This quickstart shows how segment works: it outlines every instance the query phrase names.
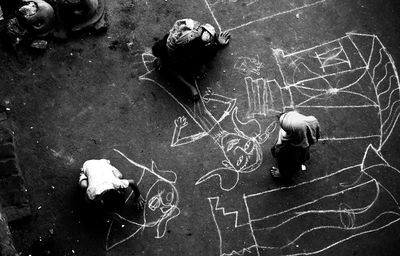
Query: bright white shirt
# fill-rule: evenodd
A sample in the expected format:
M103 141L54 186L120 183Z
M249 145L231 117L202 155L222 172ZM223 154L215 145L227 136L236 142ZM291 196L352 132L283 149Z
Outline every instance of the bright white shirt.
M111 165L109 160L105 159L98 160L89 160L84 163L80 173L79 184L82 180L87 179L88 185L86 192L89 199L92 200L97 196L107 190L114 189L127 188L129 185L129 181L125 179L121 179L122 175L118 169Z

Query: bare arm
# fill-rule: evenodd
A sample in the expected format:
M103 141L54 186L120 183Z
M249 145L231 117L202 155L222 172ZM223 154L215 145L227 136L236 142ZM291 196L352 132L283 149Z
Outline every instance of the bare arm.
M84 172L82 171L81 171L79 179L79 184L82 189L86 189L88 186L88 179Z
M128 181L130 186L134 192L134 199L136 202L137 208L139 209L143 209L146 202L141 195L138 187L136 183L133 179L129 179Z
M116 168L112 166L112 171L115 177L119 178L120 180L123 176L122 173L117 169Z
M83 179L85 180L81 180L79 184L81 185L79 186L83 189L86 189L88 187L88 183L87 179Z
M140 193L139 189L136 183L133 179L128 179L129 184L129 188L130 186L134 192L135 195L134 196L135 199L139 198L141 194Z

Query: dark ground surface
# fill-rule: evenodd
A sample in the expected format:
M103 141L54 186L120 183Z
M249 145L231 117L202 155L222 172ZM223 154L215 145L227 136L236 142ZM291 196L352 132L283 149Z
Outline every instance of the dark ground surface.
M367 147L370 143L379 148L379 138L337 141L326 138L366 136L373 134L381 135L378 111L372 108L358 109L299 108L303 113L316 115L320 120L325 139L312 148L308 171L295 178L295 184L304 182L305 185L269 193L249 205L244 205L244 197L284 186L271 178L267 171L274 162L268 151L275 139L271 138L262 144L263 162L259 168L248 174L241 174L239 184L229 192L222 191L216 176L196 186L196 181L208 172L221 166L225 156L209 136L193 143L177 147L170 147L175 118L186 116L189 124L184 134L189 135L200 131L184 110L161 88L154 83L138 79L146 72L140 55L148 50L156 38L161 38L177 19L188 17L217 26L205 2L198 0L113 0L108 2L110 29L102 35L87 35L64 42L51 42L46 52L40 54L24 51L13 53L3 47L0 53L0 103L9 108L9 118L12 122L20 165L30 197L32 218L11 225L17 249L27 254L32 243L41 236L53 234L56 255L218 255L249 246L249 239L256 237L258 245L279 247L251 249L244 255L287 255L317 252L322 255L398 255L400 238L399 209L395 202L398 183L400 127L393 122L394 129L381 151L383 157L393 168L376 171L386 182L377 179L358 187L367 175L357 175L357 171L324 179L319 183L310 181L350 166L361 164ZM223 30L234 28L249 21L276 14L281 14L231 31L232 37L230 45L219 53L209 67L207 77L198 83L203 94L206 87L211 87L215 93L236 99L239 119L244 120L249 110L244 77L274 79L283 87L282 77L272 50L278 48L290 53L316 46L344 36L349 32L376 35L393 58L389 63L400 63L400 2L396 0L331 0L289 13L281 13L302 5L304 1L221 1L220 5L234 5L220 10L217 4L213 13ZM135 162L150 168L153 160L161 170L172 170L178 175L175 186L179 194L180 215L168 221L165 236L156 239L156 227L147 228L130 239L106 252L105 247L109 223L97 219L84 210L77 185L80 168L85 160L107 158L127 177L139 179L141 170L134 167L113 149L118 149ZM230 215L225 219L211 211L213 198L219 197L227 212L238 211L238 224L248 223L247 209L255 209L250 213L255 218L305 204L279 219L272 219L269 226L280 226L274 230L265 227L250 233L236 231ZM258 55L262 66L258 74L250 72L244 75L233 67L240 57L254 58ZM135 231L134 226L124 223L122 227L110 229L109 243L127 237ZM342 97L331 97L335 105L358 105L357 99ZM262 127L273 120L272 113L255 116ZM389 87L393 90L391 104L399 99L398 80ZM363 79L360 94L367 95L372 92ZM353 78L349 77L333 77L336 85ZM140 187L145 195L150 184L143 182ZM371 49L369 40L359 42L363 47ZM303 236L291 243L293 236L303 232ZM386 189L377 189L374 184L383 184ZM339 196L327 197L339 190Z

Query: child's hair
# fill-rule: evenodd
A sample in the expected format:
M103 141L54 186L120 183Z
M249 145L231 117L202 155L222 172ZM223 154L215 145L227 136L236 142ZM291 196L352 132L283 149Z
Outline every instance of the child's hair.
M279 112L279 113L275 115L278 120L279 120L282 115L286 113L284 112Z
M125 190L121 190L111 189L102 193L101 198L101 202L103 209L107 212L116 212L122 209L125 203Z

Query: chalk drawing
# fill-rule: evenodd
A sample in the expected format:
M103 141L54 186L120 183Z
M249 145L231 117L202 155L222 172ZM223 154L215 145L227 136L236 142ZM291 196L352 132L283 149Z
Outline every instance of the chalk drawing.
M254 23L274 18L286 14L292 13L324 3L325 0L271 0L267 1L253 0L204 0L206 5L212 16L220 32L221 31L231 31L248 26Z
M340 140L359 139L375 137L379 139L378 150L384 145L389 137L399 117L400 111L399 77L392 57L376 35L349 33L344 37L307 49L286 55L282 49L273 49L274 55L279 67L284 83L281 94L288 94L289 102L285 102L284 108L316 108L335 109L339 111L343 109L361 109L358 111L376 111L379 116L376 134L359 134L355 136L337 138L333 137L324 139ZM346 98L346 102L335 105L335 99ZM364 131L356 131L360 133Z
M234 65L234 69L238 70L240 73L247 76L253 73L257 75L260 75L260 70L263 66L263 64L259 61L259 57L257 54L255 58L245 57L238 57L238 58Z
M328 67L338 65L344 63L348 64L350 69L351 68L351 64L349 60L348 59L346 52L344 50L342 45L339 47L327 50L326 52L320 54L316 53L316 56L324 72L325 72L325 68Z
M238 109L236 105L236 99L226 97L215 93L209 90L195 103L188 103L178 100L162 83L161 79L157 77L159 73L155 70L150 68L155 58L149 52L142 55L143 62L148 72L138 79L150 81L163 89L184 109L187 114L201 130L201 132L190 136L181 137L181 132L188 124L186 117L178 117L175 121L175 127L172 139L171 146L173 147L185 145L196 141L206 136L211 137L221 150L225 158L221 163L222 167L217 168L207 173L197 180L196 185L200 184L214 177L219 178L220 188L225 191L232 190L238 184L240 174L253 172L261 165L263 157L262 156L261 144L269 138L269 134L276 128L276 122L272 122L263 130L260 123L255 119L250 119L243 122L238 119L237 114ZM218 118L213 115L206 105L211 102L217 102L226 106L223 115ZM221 122L229 116L231 132L221 126ZM247 130L251 127L252 131Z
M349 33L336 40L294 53L286 54L281 49L274 49L274 54L284 83L281 87L277 81L260 78L245 77L249 108L246 116L264 115L294 108L353 110L358 109L375 112L379 117L376 134L342 137L323 138L327 141L352 140L376 138L378 142L376 146L370 144L366 149L361 163L338 170L326 170L327 175L292 186L252 193L242 194L246 211L232 210L228 211L222 204L219 196L207 198L219 237L219 255L242 255L246 253L257 255L310 255L317 254L355 237L384 229L400 220L400 190L392 180L400 180L400 171L388 163L380 151L389 138L399 117L400 108L399 79L393 59L376 35ZM337 99L348 95L352 96L345 105L333 104ZM303 195L293 202L291 195ZM239 236L242 241L229 242ZM286 202L283 204L271 204L267 202ZM244 219L242 215L247 215L247 221L238 221ZM323 238L316 241L315 237Z
M308 110L313 109L323 109L328 110L332 113L341 113L343 120L342 134L333 133L326 129L322 141L329 140L335 141L346 140L361 140L372 139L377 140L379 150L386 142L393 129L394 125L398 119L400 110L399 83L398 75L392 58L378 38L374 35L349 33L345 36L327 43L294 53L286 54L280 49L273 49L283 82L283 87L275 80L270 80L263 78L255 78L248 76L244 77L248 101L247 118L253 118L261 115L270 117L279 112L294 109ZM349 116L355 116L359 113L362 117L366 113L376 113L381 117L368 124L368 129L357 129L352 122L345 121L348 116L342 114L345 108Z
M144 213L143 222L139 223L128 219L117 213L114 214L114 217L110 224L106 239L106 250L109 250L122 243L123 243L137 235L139 231L142 231L147 228L154 228L156 233L155 238L163 238L166 233L168 222L180 215L180 210L178 206L179 202L179 194L176 186L177 174L173 171L167 170L159 170L153 161L151 168L146 167L133 161L124 154L115 148L114 151L118 153L130 163L141 170L141 175L138 184L141 188L147 184L151 184L146 195L146 206L144 209ZM116 241L112 241L113 233L119 233L118 227L122 226L125 229L132 230L128 235ZM133 194L132 192L125 201L128 201Z
M286 93L284 92L276 80L268 80L261 78L254 79L249 76L244 78L245 82L248 101L248 108L247 117L254 117L258 115L267 116L271 116L275 115L284 111L285 107L283 98L282 93Z
M247 212L248 222L238 223L238 212L226 212L224 208L219 205L219 197L212 197L208 198L214 220L220 239L220 250L219 255L241 255L245 252L253 252L258 255L278 254L283 255L313 255L324 251L340 243L364 234L378 231L395 223L400 220L400 208L398 202L400 198L400 190L390 180L394 178L400 178L400 171L389 164L381 155L379 151L371 145L366 149L362 163L342 169L325 176L289 187L284 187L253 194L243 195ZM228 244L230 237L234 237L240 231L244 243ZM297 202L284 198L294 194L302 195ZM285 204L270 205L266 202L285 201ZM247 230L247 237L243 235L243 230ZM315 237L322 238L315 241ZM323 187L326 189L314 189Z

